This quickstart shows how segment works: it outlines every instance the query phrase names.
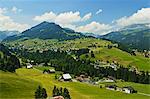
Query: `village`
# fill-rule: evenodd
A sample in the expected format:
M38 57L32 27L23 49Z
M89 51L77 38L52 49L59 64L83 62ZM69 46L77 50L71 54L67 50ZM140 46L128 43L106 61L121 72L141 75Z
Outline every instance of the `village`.
M88 84L99 87L100 88L104 88L108 90L115 91L117 91L129 94L136 93L138 92L131 86L128 86L120 87L114 84L117 83L117 79L114 79L116 78L110 76L101 78L102 79L97 78L93 79L93 78L87 75L83 74L79 75L80 76L75 76L68 73L65 73L57 74L57 71L53 68L49 68L51 69L43 69L42 73L46 75L55 74L55 80L59 81L60 82L79 82ZM46 66L42 66L41 65L44 65L45 64L40 64L40 65L40 66L39 66L35 66L29 63L28 62L26 67L27 69L31 69L39 67L41 68L44 67L48 68Z

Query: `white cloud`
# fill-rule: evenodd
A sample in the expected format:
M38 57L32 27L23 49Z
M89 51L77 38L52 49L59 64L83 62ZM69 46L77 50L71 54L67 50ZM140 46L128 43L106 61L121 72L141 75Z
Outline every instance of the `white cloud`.
M122 27L134 24L139 24L150 23L150 8L143 8L137 11L137 12L132 15L128 17L126 16L119 19L115 21L117 25Z
M91 18L92 14L93 13L89 13L87 14L80 20L85 21Z
M75 30L81 32L87 32L92 33L99 34L101 35L106 34L114 30L117 30L122 27L134 24L146 23L150 23L150 8L142 8L132 15L128 17L126 17L126 16L114 21L114 23L109 25L110 24L105 24L94 21L85 25L79 26L75 23L80 23L84 21L88 20L92 17L92 13L88 13L82 16L81 17L80 12L71 12L73 11L61 13L57 14L58 13L51 12L43 13L45 14L38 16L36 16L32 19L39 22L46 21L54 22L62 26L63 27L67 27ZM102 12L102 9L100 9L94 14L98 14Z
M86 14L82 17L80 16L80 12L74 12L70 11L72 12L66 12L58 14L57 14L53 12L44 13L44 14L40 16L36 16L32 19L35 21L41 22L44 21L49 21L54 22L62 26L63 27L68 27L75 30L75 31L84 32L95 33L99 34L103 34L108 33L111 29L112 27L109 25L99 23L94 21L90 23L83 26L78 26L74 23L82 22L90 19L92 15L92 13L88 13Z
M112 29L112 27L110 25L98 23L98 22L93 21L93 22L90 23L84 26L80 26L76 28L76 31L83 32L84 32L87 33L85 32L92 33L103 35L111 31Z
M96 15L102 12L102 9L99 9L96 13Z
M11 30L9 31L14 30L22 31L28 28L30 26L27 24L22 24L15 22L14 21L10 16L4 15L4 12L6 11L2 10L4 8L0 8L0 30Z
M21 12L23 10L18 8L14 6L13 6L11 10L13 13Z
M64 13L60 13L60 14L56 16L56 20L55 21L56 23L65 24L70 24L78 22L81 20L80 13L78 12L66 12Z
M39 16L35 16L33 20L41 22L44 21L54 21L56 17L56 14L52 12L47 12L49 13L44 13L43 15Z
M73 27L71 26L75 27L72 25L78 22L86 21L86 20L90 19L92 14L90 13L88 13L82 17L80 16L80 12L75 12L69 11L71 12L66 12L58 14L57 14L53 12L47 12L40 16L36 16L32 19L35 21L42 22L43 21L47 21L54 22L64 27L65 26L70 26Z
M3 14L7 12L7 9L5 8L0 8L0 14Z

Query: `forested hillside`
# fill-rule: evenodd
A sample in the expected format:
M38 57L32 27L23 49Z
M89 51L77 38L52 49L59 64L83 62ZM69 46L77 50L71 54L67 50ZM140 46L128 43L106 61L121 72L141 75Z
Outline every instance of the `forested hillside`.
M21 67L20 64L19 59L9 51L9 49L2 44L0 44L0 70L6 71L15 72L16 69Z
M106 39L113 41L123 44L126 46L126 49L131 50L136 49L140 51L146 50L150 50L150 28L146 25L148 24L136 24L129 26L122 29L118 31L114 31L103 36L100 37Z

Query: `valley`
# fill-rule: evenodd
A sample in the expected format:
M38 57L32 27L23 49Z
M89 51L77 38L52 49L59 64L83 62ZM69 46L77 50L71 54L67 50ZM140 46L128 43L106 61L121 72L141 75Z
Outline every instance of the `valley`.
M45 21L30 28L19 34L7 37L1 42L0 47L0 98L12 98L21 99L19 98L28 99L33 99L37 97L43 97L50 98L60 96L58 95L65 97L65 99L84 99L82 98L91 99L121 99L134 99L148 99L150 96L150 84L149 80L150 76L149 74L150 70L150 58L149 50L145 50L141 51L137 49L133 49L129 46L125 46L120 43L97 37L87 36L82 33L66 28L64 28L54 23L50 23ZM68 91L63 92L64 89Z
M122 97L121 99L127 99L125 98L132 99L134 98L139 99L145 99L149 98L148 96L137 94L139 93L131 94L127 94L125 93L108 90L104 88L99 88L99 86L95 86L79 82L60 82L56 80L55 79L55 74L43 74L42 71L39 70L34 68L32 69L20 68L22 69L17 69L16 73L11 74L13 73L0 72L0 79L4 79L0 81L1 86L2 84L3 83L5 90L4 89L0 89L4 91L1 93L0 94L1 98L11 97L14 98L23 98L25 97L30 99L34 98L34 93L37 85L40 84L45 88L46 88L48 96L51 96L52 94L52 90L54 85L56 85L59 87L65 87L68 89L69 89L72 99L82 99L86 97L86 99L96 99L100 97L102 98L100 99L109 99L107 98L116 99L120 99L120 97ZM119 83L116 85L121 85L119 86L126 85L131 85L140 93L146 93L148 94L150 86L149 85L132 83L126 83L122 82L124 83ZM7 79L8 81L9 79L9 85L8 83ZM14 94L13 92L15 91L16 93ZM19 85L17 88L16 85ZM7 90L6 88L7 85ZM21 89L22 91L19 90ZM10 86L11 84L11 88Z
M49 49L54 50L58 50L65 51L69 53L71 53L71 50L77 50L85 48L89 49L94 52L95 56L95 58L90 57L90 52L89 53L80 55L81 60L82 59L85 59L93 61L100 60L105 62L108 61L111 63L114 61L115 61L121 65L126 66L124 67L129 67L129 66L137 68L138 70L142 70L147 71L145 70L150 70L150 59L143 56L143 54L137 52L136 54L138 54L135 56L130 54L130 53L123 51L116 47L114 47L110 49L108 49L107 45L116 45L112 43L112 42L104 40L93 38L83 38L79 39L63 41L59 42L59 41L55 39L49 40L34 39L22 41L23 40L18 40L13 42L5 43L11 48L17 48L22 50L23 49L29 49L29 51L34 52L37 50L38 50L41 52L45 51ZM87 55L89 55L89 57L84 57ZM73 53L72 56L75 56Z

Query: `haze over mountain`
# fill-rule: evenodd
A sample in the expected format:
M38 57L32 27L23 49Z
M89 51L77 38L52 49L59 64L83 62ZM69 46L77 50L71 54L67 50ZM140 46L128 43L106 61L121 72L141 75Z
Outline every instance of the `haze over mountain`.
M14 34L19 34L19 32L17 31L0 31L0 41L1 41L9 36L16 35Z
M115 31L107 34L103 36L100 37L106 39L110 40L124 44L130 48L134 49L145 50L150 50L150 26L149 28L148 24L135 24L133 25L132 25L125 27L124 28L119 30L120 31Z
M18 35L11 36L5 39L4 41L10 41L20 39L31 39L35 38L44 39L51 39L66 40L73 39L77 38L84 37L84 35L78 32L76 32L70 29L63 28L58 25L54 23L50 23L45 21L41 23L27 30L26 30L20 34Z

